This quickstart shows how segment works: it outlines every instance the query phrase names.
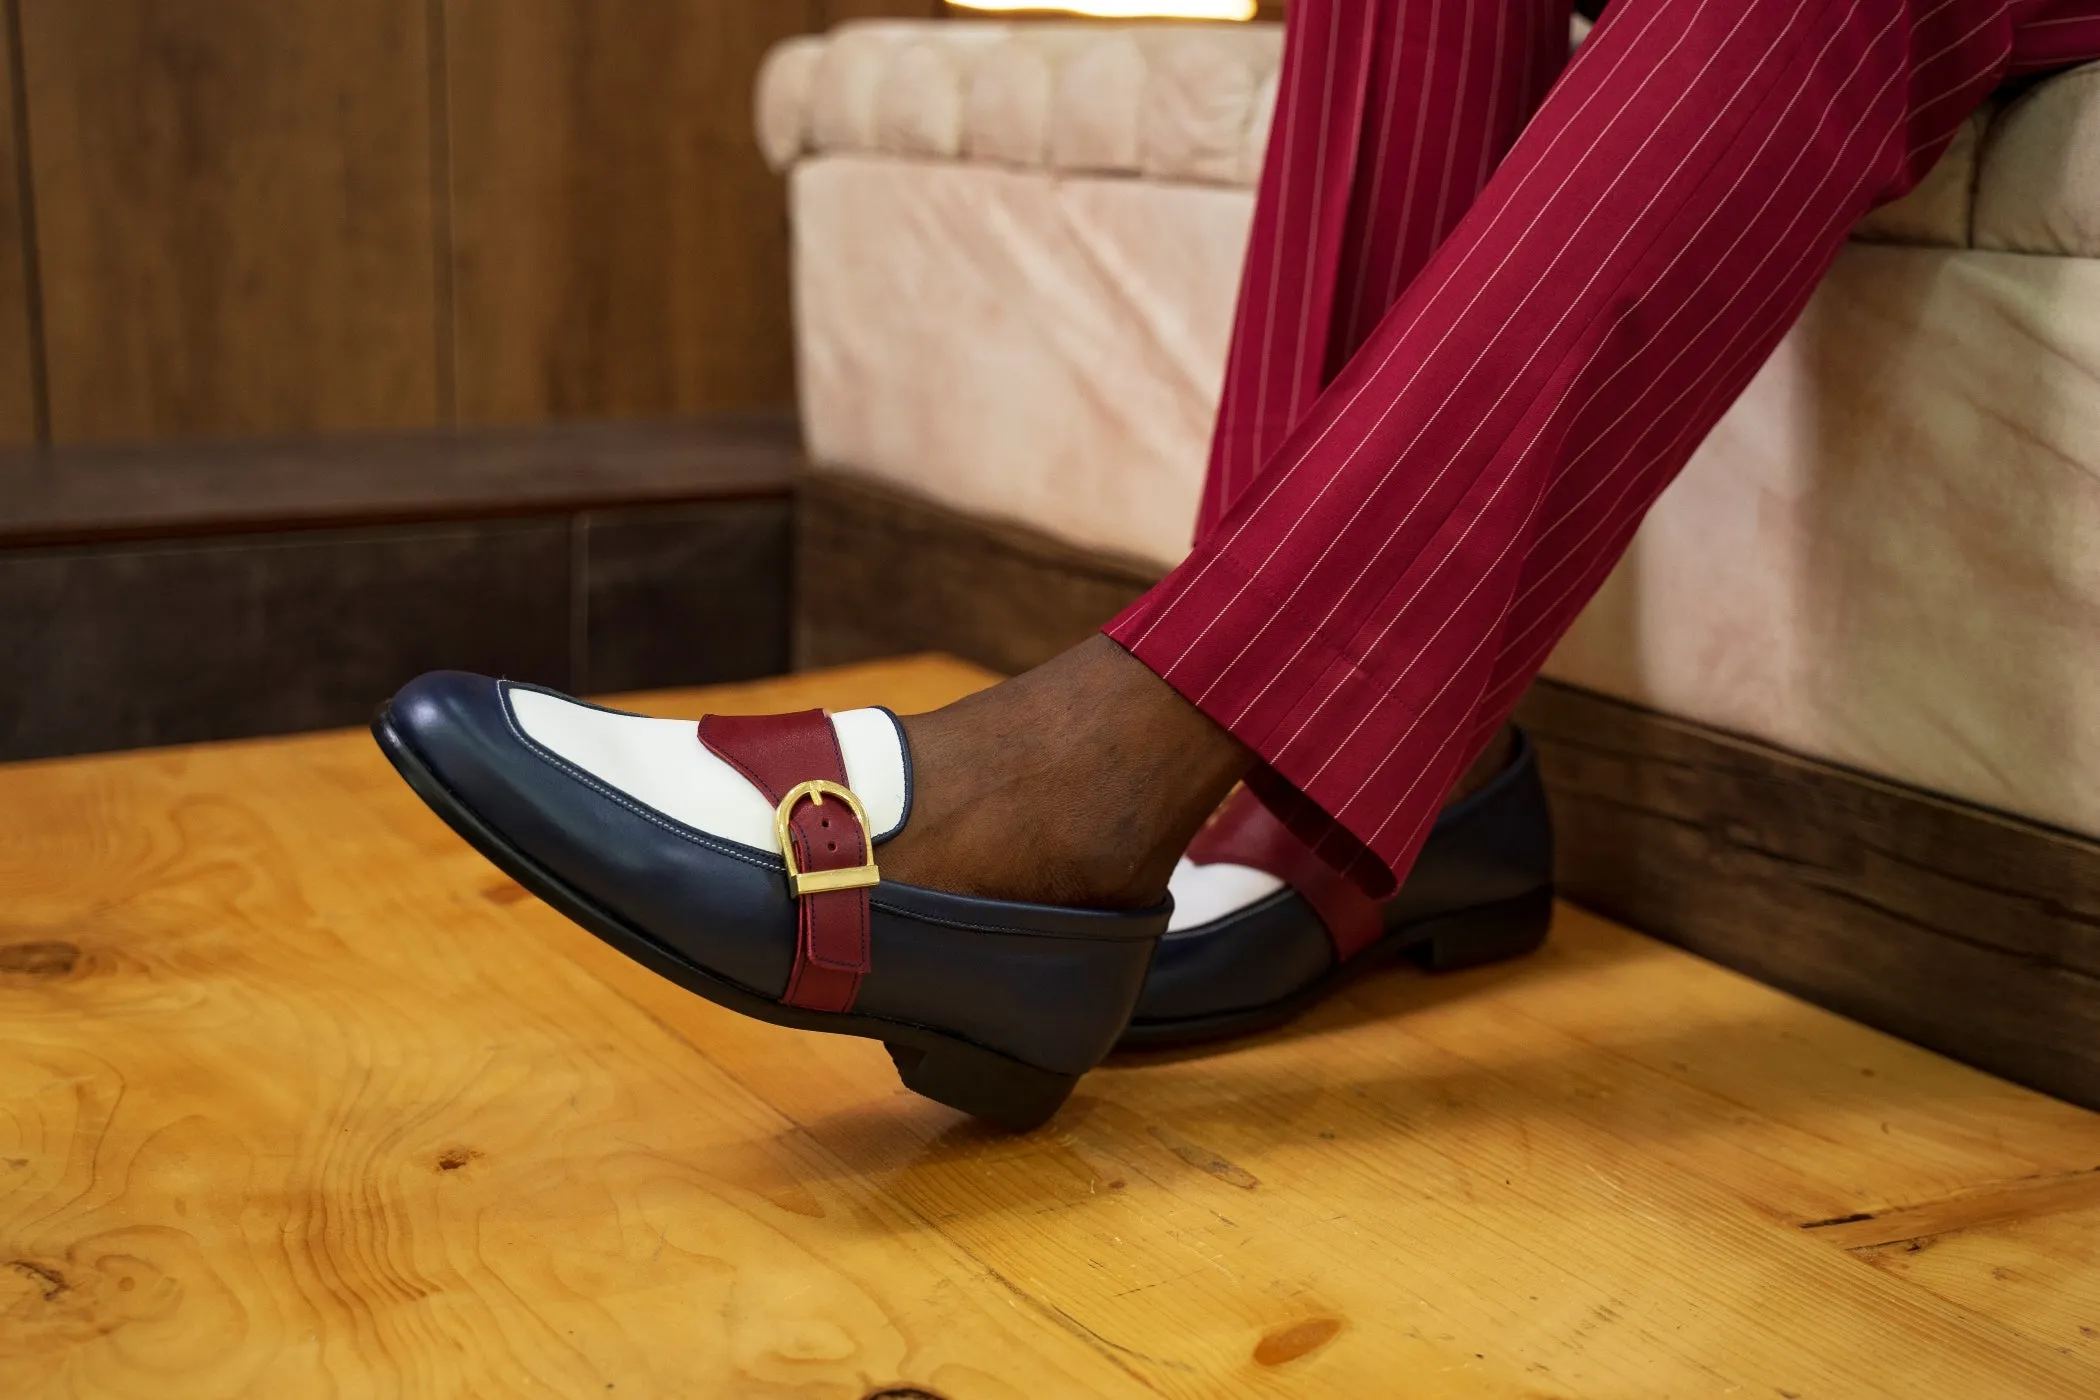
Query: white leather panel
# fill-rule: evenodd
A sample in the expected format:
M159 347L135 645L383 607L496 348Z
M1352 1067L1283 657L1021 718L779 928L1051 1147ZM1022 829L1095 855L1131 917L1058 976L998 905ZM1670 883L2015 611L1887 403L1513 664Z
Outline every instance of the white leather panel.
M717 837L778 855L773 804L743 777L699 742L695 721L644 717L599 709L541 692L506 686L512 713L527 736L591 776L667 817ZM844 756L850 786L861 799L879 836L892 835L904 818L906 784L901 737L891 718L881 710L856 710L830 716Z
M1175 904L1168 928L1169 933L1197 927L1249 906L1283 888L1284 881L1266 872L1230 863L1195 864L1185 858L1178 862L1169 885Z

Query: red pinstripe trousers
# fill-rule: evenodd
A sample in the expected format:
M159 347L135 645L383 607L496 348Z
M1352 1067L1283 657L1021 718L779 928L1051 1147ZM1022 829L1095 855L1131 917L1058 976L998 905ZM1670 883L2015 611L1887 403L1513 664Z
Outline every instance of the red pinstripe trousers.
M1489 739L1624 548L1645 511L1774 348L1862 213L1912 187L1978 103L2005 77L2100 55L2099 0L1617 0L1570 63L1567 0L1295 0L1196 544L1187 561L1110 625L1107 633L1258 754L1252 786L1294 830L1374 895L1403 877L1448 788Z

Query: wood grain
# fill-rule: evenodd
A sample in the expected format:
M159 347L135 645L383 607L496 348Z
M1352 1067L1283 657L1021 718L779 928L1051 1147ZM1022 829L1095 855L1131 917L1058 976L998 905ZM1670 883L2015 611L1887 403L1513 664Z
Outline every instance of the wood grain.
M792 401L784 196L751 135L751 85L765 51L779 39L817 26L809 4L679 0L445 0L458 408L463 423L510 423L579 416L652 416Z
M949 8L940 0L815 0L814 9L820 20L820 27L828 27L851 20L877 18L941 18Z
M21 0L54 440L68 442L431 426L439 420L430 87L425 0L212 0L206 5L170 5L151 0Z
M1990 1316L2023 1337L2100 1368L2100 1209L2011 1220L1965 1231L1922 1235L1887 1245L1865 1247L1855 1252L1872 1264L1957 1306Z
M1029 1396L2090 1396L2100 1368L2074 1341L2096 1282L2090 1233L2075 1210L1946 1235L1931 1277L1822 1240L1813 1222L2087 1169L2100 1157L2100 1118L1930 1055L1589 916L1566 912L1542 956L1445 980L1386 973L1278 1034L1204 1055L1134 1057L1096 1073L1053 1125L1018 1138L982 1128L902 1091L878 1046L784 1031L730 1015L644 972L502 880L411 797L359 732L0 769L0 1341L0 1392L11 1396L364 1393L864 1396L905 1385L951 1400ZM655 712L946 702L990 678L937 658L646 700Z
M1538 739L1556 818L1560 885L1568 898L1846 1014L2075 1102L2100 1108L2100 843L1808 759L1566 686L1541 683L1518 712Z
M13 25L0 25L0 445L30 444L39 440L41 412L37 337L32 307L31 246L25 192L17 76L19 69Z

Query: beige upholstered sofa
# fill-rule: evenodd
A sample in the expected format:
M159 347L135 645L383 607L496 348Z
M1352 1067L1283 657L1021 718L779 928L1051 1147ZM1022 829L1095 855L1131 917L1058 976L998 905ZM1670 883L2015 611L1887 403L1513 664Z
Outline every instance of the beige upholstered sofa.
M1795 332L1662 502L1629 558L1548 668L1548 674L1736 732L2087 833L2100 833L2100 65L2057 76L1974 121L1923 187L1864 226ZM1275 26L894 24L854 26L777 49L760 83L759 126L767 156L790 171L803 423L818 462L901 487L965 512L1025 524L1072 545L1169 567L1187 547L1273 90L1281 37Z

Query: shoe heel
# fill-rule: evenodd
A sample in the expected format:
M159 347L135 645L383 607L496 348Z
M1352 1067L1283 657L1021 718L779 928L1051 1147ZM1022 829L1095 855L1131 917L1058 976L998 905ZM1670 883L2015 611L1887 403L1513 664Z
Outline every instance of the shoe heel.
M957 1043L948 1043L931 1050L885 1042L903 1084L914 1092L961 1111L1017 1131L1029 1130L1047 1121L1068 1098L1080 1077L1035 1068L997 1053Z
M1408 948L1410 958L1425 970L1435 973L1453 972L1519 957L1537 949L1544 943L1552 920L1553 894L1550 888L1513 900L1434 921L1428 938Z

